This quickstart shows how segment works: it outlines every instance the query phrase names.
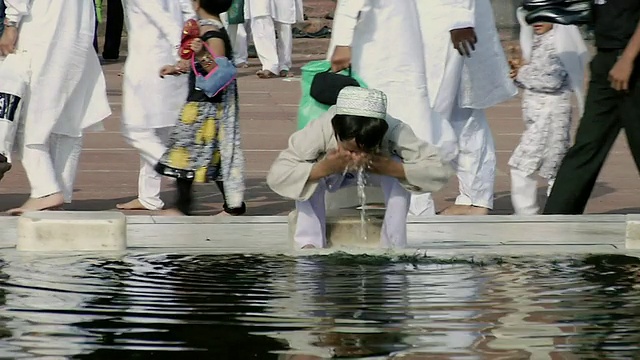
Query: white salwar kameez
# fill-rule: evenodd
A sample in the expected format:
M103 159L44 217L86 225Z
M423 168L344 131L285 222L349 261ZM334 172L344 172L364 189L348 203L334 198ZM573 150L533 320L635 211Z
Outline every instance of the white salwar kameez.
M387 111L390 117L401 121L409 125L418 138L436 146L445 161L452 161L457 155L456 137L450 124L444 119L432 116L427 85L426 67L422 38L420 34L420 20L413 0L338 0L336 8L328 59L332 57L335 46L350 46L352 55L351 62L353 71L364 80L367 87L383 91L387 96L388 102ZM432 201L427 201L429 209L423 209L422 213L435 214L435 208ZM431 199L430 193L420 197Z
M570 145L570 133L572 116L571 99L572 91L576 96L581 117L584 105L583 89L585 74L590 55L577 26L554 25L552 29L543 35L535 35L532 27L525 22L525 12L520 8L517 15L521 26L520 41L524 64L519 70L516 82L523 90L523 116L525 124L525 130L509 161L511 180L511 196L515 215L536 215L539 211L537 196L537 185L536 172L547 181L547 196L550 194L558 169Z
M267 183L272 190L282 196L295 200L298 217L294 239L298 247L309 245L320 247L326 246L325 219L325 193L354 185L354 177L348 178L340 175L332 176L316 181L308 181L313 165L330 151L339 148L331 122L336 113L335 105L319 118L313 121L290 137L288 148L281 153L273 164L267 177ZM389 128L382 142L383 146L382 152L403 162L406 180L401 181L387 176L368 175L368 182L382 187L385 198L386 209L380 245L385 248L406 246L406 220L411 192L424 192L437 191L445 185L453 173L451 166L439 155L438 149L419 139L406 124L388 117Z
M221 19L227 30L233 49L234 65L245 64L248 62L248 43L250 36L250 28L248 24L248 20L241 24L228 24L228 13L224 13L220 15Z
M460 193L456 200L456 205L472 205L491 209L493 204L496 163L495 146L484 110L517 95L517 90L508 76L510 70L497 32L492 8L489 0L435 0L431 1L416 1L418 7L426 61L428 85L434 117L441 117L449 121L456 135L459 153L454 163L457 171ZM469 58L463 58L451 44L450 30L474 27L478 40L475 50ZM417 215L424 213L424 209L432 207L419 197L413 197L412 202L412 213Z
M91 128L98 131L102 120L111 114L106 94L105 80L96 53L92 46L95 26L95 10L93 1L77 0L54 1L46 0L5 0L7 19L20 22L17 49L28 54L30 75L29 83L23 109L22 162L31 186L31 198L39 198L61 192L66 203L71 202L73 188L82 142L83 130Z
M145 208L151 210L163 209L164 204L160 197L162 177L153 169L167 149L165 145L172 127L177 123L181 109L186 100L188 88L188 78L184 76L168 76L160 79L159 72L164 65L173 65L179 60L176 47L180 44L183 25L185 21L196 16L189 0L172 1L168 0L123 0L126 13L129 45L129 53L124 69L122 131L128 143L139 151L141 156L138 184L138 199Z
M262 69L277 74L281 71L289 71L292 65L292 49L293 45L292 26L293 24L304 21L304 17L302 0L245 0L245 18L249 20L251 25L251 32L258 56L262 65ZM276 31L279 37L276 40Z

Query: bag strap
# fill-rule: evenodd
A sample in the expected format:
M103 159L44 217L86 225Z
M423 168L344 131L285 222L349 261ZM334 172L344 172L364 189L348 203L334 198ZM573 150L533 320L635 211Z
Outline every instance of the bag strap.
M347 69L348 69L348 75L349 77L353 77L352 74L352 68L351 63ZM332 70L330 66L329 69L325 71L326 73L331 72L332 72Z

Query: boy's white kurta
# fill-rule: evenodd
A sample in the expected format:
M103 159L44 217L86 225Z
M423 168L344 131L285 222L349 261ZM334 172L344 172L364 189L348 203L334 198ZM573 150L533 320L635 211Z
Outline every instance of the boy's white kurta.
M483 110L517 95L517 90L508 76L509 69L497 31L490 0L434 0L432 1L416 1L424 44L424 54L431 107L435 110L434 117L443 117L451 123L457 137L459 153L455 162L460 186L460 194L455 202L460 205L474 205L489 208L493 207L493 191L496 163L494 142ZM474 27L478 40L475 50L469 58L464 58L455 50L451 41L450 30ZM419 214L421 210L412 206L412 212Z
M6 19L20 23L17 48L25 53L29 61L30 78L25 101L23 105L23 164L32 189L30 197L37 198L63 191L64 202L70 202L80 150L83 130L90 128L96 130L100 128L102 120L111 114L107 98L105 80L96 54L92 46L95 28L95 9L93 1L75 0L4 0L6 7Z
M180 44L183 25L185 21L196 16L190 0L124 0L129 42L129 52L125 66L123 88L123 134L127 141L141 153L140 172L138 182L138 199L144 208L151 210L163 209L164 204L160 198L162 176L155 171L154 167L166 150L165 143L173 126L177 123L181 109L186 100L188 89L188 76L168 76L160 79L159 73L161 66L174 64L178 61L177 48Z
M338 0L335 13L331 41L328 54L330 60L335 46L350 46L352 54L351 62L353 71L360 76L369 88L381 90L387 95L388 103L387 111L390 117L397 119L409 125L417 137L436 146L445 161L452 161L457 155L458 151L456 135L446 119L432 115L427 85L426 66L418 16L415 2L411 0ZM435 214L435 209L431 200L430 214ZM338 195L343 198L347 195L355 195L346 193ZM356 201L355 196L348 196ZM429 200L431 195L425 194Z
M288 148L281 153L273 164L267 177L267 183L272 190L282 196L296 200L298 209L303 208L307 210L305 214L299 214L297 229L305 232L307 238L316 239L316 244L322 246L324 237L324 219L325 211L323 195L326 188L323 184L325 179L318 181L308 181L313 166L330 151L338 148L338 143L331 122L336 112L334 105L324 115L290 136ZM383 237L381 241L383 245L406 246L406 218L408 207L408 192L416 192L420 193L437 191L445 185L453 173L451 166L441 158L436 148L417 138L409 126L399 121L388 118L389 128L382 142L382 151L390 156L401 158L407 179L402 181L379 175L381 186L388 188L385 194L387 205L385 217L385 225L393 221L394 227L383 229ZM389 208L394 196L401 198L406 195L407 200L404 212L399 208ZM404 218L403 222L396 221L398 216ZM388 179L401 186L394 186ZM395 240L385 239L384 234ZM393 234L405 234L399 237ZM403 206L401 200L399 206Z
M29 101L24 109L25 127L24 141L25 145L48 143L51 132L72 137L82 137L82 130L98 124L111 113L106 94L105 80L96 54L92 47L95 23L95 9L92 1L76 0L4 0L7 7L6 19L20 21L17 47L29 55L31 77L28 92Z

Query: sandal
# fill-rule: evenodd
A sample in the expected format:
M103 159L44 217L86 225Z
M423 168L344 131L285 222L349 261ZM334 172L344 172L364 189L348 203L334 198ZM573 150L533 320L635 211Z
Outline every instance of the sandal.
M260 70L256 72L256 74L259 78L264 79L275 78L278 76L272 72L268 70Z

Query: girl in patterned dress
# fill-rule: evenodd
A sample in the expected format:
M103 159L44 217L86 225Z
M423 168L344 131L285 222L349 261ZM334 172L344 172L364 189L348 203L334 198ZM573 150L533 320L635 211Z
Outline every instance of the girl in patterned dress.
M577 96L580 115L584 108L583 88L584 76L589 57L586 45L578 28L573 25L568 26L541 22L530 25L525 22L525 12L521 7L517 12L521 27L520 42L525 65L513 68L511 76L519 87L523 89L523 116L525 124L525 130L509 161L511 177L511 198L516 215L534 215L538 213L536 172L548 182L547 197L550 192L559 166L570 145L570 134L572 114L571 97L572 92Z
M194 9L199 17L198 24L201 36L192 40L190 46L180 49L190 54L190 69L186 69L184 60L175 65L167 65L161 69L161 76L189 73L189 94L180 116L179 122L173 130L167 145L168 149L156 167L156 171L165 176L176 178L177 197L174 209L169 209L165 213L175 215L190 215L193 207L192 188L194 182L204 182L215 181L224 198L223 214L232 215L243 215L247 209L244 201L244 156L240 146L240 133L238 119L238 95L236 79L236 69L233 63L231 42L219 17L220 13L227 11L231 4L232 0L194 0Z

